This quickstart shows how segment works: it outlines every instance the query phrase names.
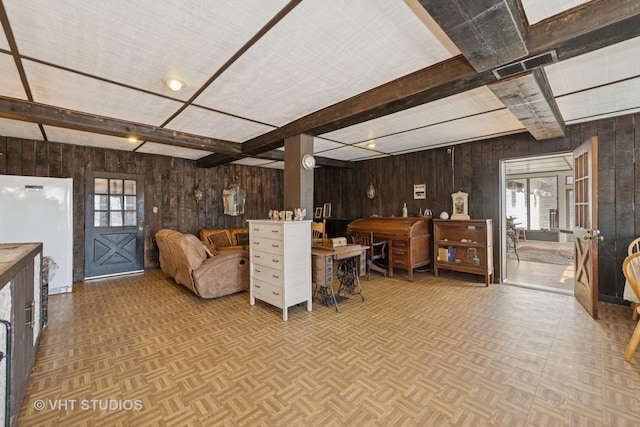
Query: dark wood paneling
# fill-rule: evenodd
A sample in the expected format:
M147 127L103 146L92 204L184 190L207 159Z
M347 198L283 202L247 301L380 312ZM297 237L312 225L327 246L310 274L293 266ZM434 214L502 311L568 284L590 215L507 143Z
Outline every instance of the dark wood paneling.
M332 217L353 218L366 216L399 214L405 200L411 213L421 207L431 209L436 217L442 211L451 212L451 193L459 189L469 193L470 214L474 217L490 218L500 224L499 197L499 163L500 159L562 152L575 148L591 136L597 135L600 141L599 194L599 213L600 227L605 237L600 252L600 288L602 296L614 301L621 301L624 280L620 272L627 244L640 233L640 215L634 211L640 204L640 137L636 136L635 125L640 114L569 126L565 137L542 144L526 133L456 145L454 152L454 170L446 147L387 158L356 162L354 169L317 168L315 172L314 206L321 206L327 202L332 203ZM193 161L158 156L11 138L0 137L0 173L26 176L40 171L43 176L74 177L74 280L82 279L84 264L84 176L88 170L144 173L146 230L145 267L157 267L157 251L152 238L157 229L168 227L194 233L201 227L243 226L245 218L264 217L269 209L280 209L283 202L283 171L274 169L254 168L229 164L209 169L198 169ZM231 179L247 190L246 216L230 217L222 214L222 191ZM427 200L413 201L413 184L427 183ZM205 199L196 206L192 188L199 182L205 193ZM366 188L373 179L377 187L377 195L373 201L366 199ZM494 259L499 260L499 245L495 246ZM499 241L499 227L495 227L494 238ZM496 266L496 277L500 274L499 262ZM158 208L158 213L151 212L154 206Z
M252 218L256 215L265 216L269 209L279 209L282 205L282 193L283 183L281 170L234 165L229 165L208 169L197 168L194 161L161 156L40 141L24 140L0 136L0 173L12 175L31 175L47 177L73 177L74 225L74 242L73 277L75 282L84 278L85 175L87 171L123 172L144 174L145 188L144 197L145 215L145 269L158 267L158 250L153 237L160 228L172 228L185 232L196 234L201 227L244 226L246 218ZM246 211L245 216L231 217L222 214L222 194L225 184L225 175L247 190ZM197 205L193 195L193 189L198 182L205 193L205 199ZM259 195L255 188L261 188ZM158 213L152 212L156 206Z
M471 218L490 218L494 220L494 241L499 242L500 207L499 162L503 159L571 151L593 135L599 137L599 225L605 239L600 246L600 297L611 301L622 302L624 279L621 268L628 243L640 234L640 213L634 208L640 205L640 136L636 136L635 126L640 115L625 116L568 126L564 137L541 143L525 133L457 145L453 151L455 168L452 176L451 156L445 147L388 158L357 162L349 179L344 171L325 168L316 171L315 194L317 200L331 200L334 204L351 202L349 212L350 217L370 216L372 210L381 215L399 214L403 199L412 192L413 184L427 182L427 199L421 205L432 210L436 218L442 210L451 212L451 192L461 190L469 193L469 206ZM379 192L373 202L365 198L365 191L373 176ZM494 259L499 262L500 248L497 243L494 247ZM500 277L501 266L496 262L496 277ZM410 159L419 158L417 162Z
M7 138L2 136L0 136L0 174L7 174Z

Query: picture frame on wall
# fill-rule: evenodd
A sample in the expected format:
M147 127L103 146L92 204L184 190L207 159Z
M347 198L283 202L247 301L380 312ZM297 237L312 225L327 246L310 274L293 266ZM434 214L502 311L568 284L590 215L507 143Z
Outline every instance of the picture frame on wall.
M323 213L323 218L327 218L331 217L331 203L326 203L324 204Z
M321 207L316 207L315 210L314 218L322 218L323 212L323 208Z
M422 183L424 184L418 184L414 185L414 199L426 199L426 184Z

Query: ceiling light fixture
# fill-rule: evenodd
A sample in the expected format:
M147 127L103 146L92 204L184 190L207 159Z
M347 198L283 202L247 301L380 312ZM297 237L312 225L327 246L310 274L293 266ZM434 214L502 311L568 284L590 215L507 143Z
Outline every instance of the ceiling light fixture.
M126 139L131 143L137 143L139 141L137 137L131 136Z
M372 149L375 148L376 144L375 145L375 141L370 141L367 145L367 147Z
M167 79L167 80L163 82L165 83L167 87L173 91L178 91L186 87L185 83L179 80L175 79Z

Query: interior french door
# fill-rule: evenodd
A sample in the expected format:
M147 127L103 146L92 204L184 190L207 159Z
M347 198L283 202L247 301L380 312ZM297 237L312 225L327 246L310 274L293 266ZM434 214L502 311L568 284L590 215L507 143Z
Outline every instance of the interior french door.
M144 267L144 205L143 176L138 174L120 174L101 172L92 172L87 174L86 188L85 225L85 279L142 271Z
M597 205L597 137L593 137L575 150L573 154L574 164L574 213L575 217L574 236L574 293L577 298L593 318L598 318L598 241L602 239L598 228Z

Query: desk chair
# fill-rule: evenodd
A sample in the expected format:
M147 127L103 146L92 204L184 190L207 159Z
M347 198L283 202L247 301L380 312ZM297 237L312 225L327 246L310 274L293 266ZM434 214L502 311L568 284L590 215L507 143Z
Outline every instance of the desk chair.
M632 254L640 252L640 237L633 240L628 246L628 256L631 256ZM640 297L636 296L636 301L631 300L632 320L638 320L638 307L640 307Z
M637 299L640 300L640 252L636 252L626 258L623 263L623 272L627 281L627 282L632 289ZM624 358L628 362L633 355L640 341L640 321L636 326L630 341L627 347ZM640 307L636 307L636 313L640 311Z
M323 219L322 222L312 222L312 238L317 239L322 239L323 242L327 237L326 232L326 219Z
M387 270L384 268L374 263L374 261L385 259L386 240L384 241L375 242L373 238L373 232L363 233L353 232L351 236L352 243L367 247L366 255L367 273L367 279L370 280L370 274L371 270L377 271L387 277Z

